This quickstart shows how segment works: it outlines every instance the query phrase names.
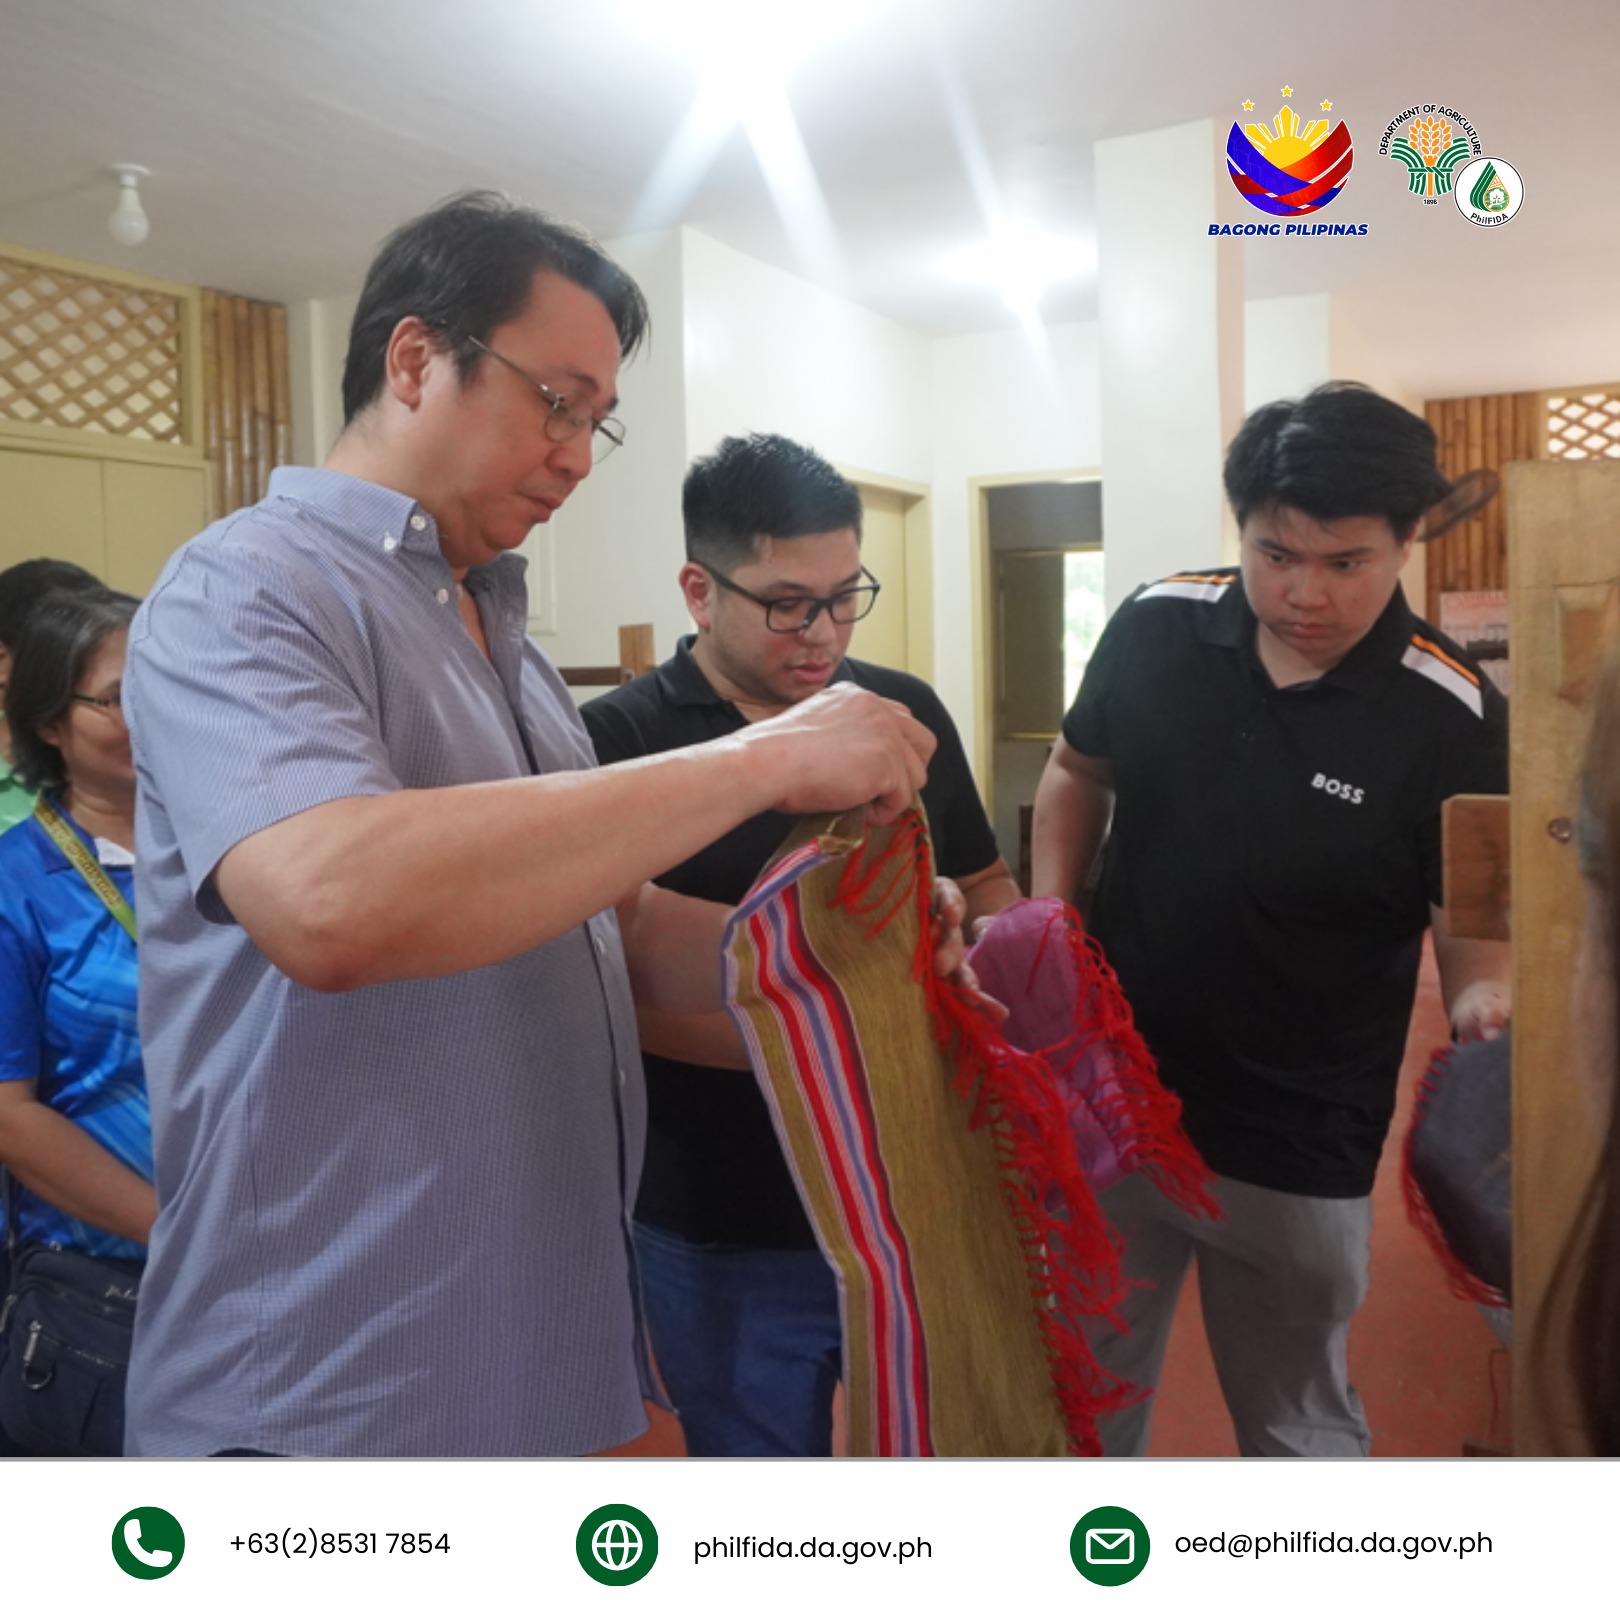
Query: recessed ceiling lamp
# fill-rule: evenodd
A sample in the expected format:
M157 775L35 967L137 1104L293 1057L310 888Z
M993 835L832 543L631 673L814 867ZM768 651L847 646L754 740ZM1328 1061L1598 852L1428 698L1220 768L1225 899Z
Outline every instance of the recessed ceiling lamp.
M836 38L885 0L808 0L802 4L786 4L779 0L620 0L620 8L636 29L686 54L703 70L708 81L740 81L762 72L777 79L793 64Z
M1095 254L1090 244L1078 239L1061 237L1027 225L1007 225L982 243L952 255L946 264L950 273L965 282L995 286L1022 321L1036 321L1040 300L1050 287L1090 272L1094 266Z
M118 202L108 219L108 230L115 240L125 246L136 246L145 241L149 233L150 225L138 192L139 182L151 175L149 168L136 164L114 164L107 171L119 182Z

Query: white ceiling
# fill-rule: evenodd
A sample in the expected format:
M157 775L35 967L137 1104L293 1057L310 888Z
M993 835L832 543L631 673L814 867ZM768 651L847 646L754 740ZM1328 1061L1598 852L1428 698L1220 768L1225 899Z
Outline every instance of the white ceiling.
M1355 7L1264 0L1229 9L1198 0L1142 0L1133 8L1084 0L884 0L842 41L807 59L789 80L790 102L837 234L839 264L809 266L791 243L747 139L734 131L675 216L646 217L646 184L693 104L699 76L689 61L636 33L606 0L0 0L0 239L263 298L290 300L354 291L376 242L394 224L454 189L496 185L613 237L638 224L684 222L750 254L828 283L869 307L930 335L984 330L1013 322L994 293L952 282L940 261L984 233L984 206L970 179L975 154L1003 212L1073 236L1092 237L1092 145L1096 140L1211 116L1223 126L1248 98L1269 118L1290 82L1302 108L1328 97L1355 137L1355 171L1328 218L1368 221L1367 237L1257 240L1244 249L1249 297L1334 291L1403 384L1420 397L1620 378L1620 207L1612 180L1620 81L1620 4L1607 0L1449 6L1368 0ZM1419 100L1455 105L1526 180L1523 212L1506 227L1488 232L1406 196L1401 167L1375 150L1387 121ZM118 248L104 228L116 191L103 169L114 160L146 163L151 237L140 249ZM1093 316L1095 285L1087 278L1050 293L1042 311L1052 321Z

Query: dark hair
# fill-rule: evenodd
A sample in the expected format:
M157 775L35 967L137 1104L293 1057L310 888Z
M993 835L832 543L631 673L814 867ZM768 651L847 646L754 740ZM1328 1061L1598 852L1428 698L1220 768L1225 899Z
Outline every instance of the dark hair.
M1620 1073L1590 1077L1609 1095L1609 1115L1593 1177L1556 1267L1537 1327L1536 1346L1541 1365L1572 1374L1577 1412L1588 1446L1599 1456L1620 1456ZM1607 952L1611 1067L1620 1060L1620 655L1610 656L1599 685L1581 777L1578 854Z
M383 387L387 346L400 321L413 315L443 337L465 382L483 356L473 343L525 312L536 272L552 271L597 296L618 331L622 356L628 358L642 341L650 320L645 300L637 284L587 233L492 190L455 195L392 232L372 262L352 323L342 387L346 426L375 400Z
M695 460L687 475L682 498L688 560L728 569L754 561L762 537L785 539L851 528L860 537L863 511L858 490L814 450L779 435L755 434L724 439L712 454Z
M38 558L19 563L0 572L0 647L10 650L15 648L25 622L39 601L51 592L61 590L104 590L104 586L93 574L78 565L58 559Z
M1400 542L1408 538L1425 512L1452 489L1436 462L1436 434L1424 420L1357 382L1334 381L1318 387L1297 401L1276 401L1251 412L1229 446L1224 467L1225 490L1240 527L1253 513L1276 505L1293 508L1320 522L1365 515L1385 517Z
M67 786L66 766L60 751L41 736L42 731L59 721L67 711L89 660L108 635L128 626L139 604L135 598L103 588L93 592L58 592L42 601L28 620L14 654L6 701L14 768L23 785L36 792L58 793Z

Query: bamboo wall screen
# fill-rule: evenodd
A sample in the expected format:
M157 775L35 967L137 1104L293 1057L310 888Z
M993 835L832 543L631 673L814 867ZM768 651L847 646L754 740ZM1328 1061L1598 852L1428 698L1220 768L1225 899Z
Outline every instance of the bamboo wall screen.
M291 428L287 317L286 308L206 290L202 295L202 332L206 453L212 470L212 506L217 516L262 499L271 470L291 460Z
M1473 468L1488 468L1501 474L1508 461L1535 460L1542 454L1542 395L1533 392L1428 401L1424 412L1438 439L1438 457L1441 470L1452 479ZM1506 503L1500 495L1471 519L1432 543L1427 550L1427 618L1438 623L1441 592L1506 589L1507 579Z
M175 294L77 273L48 264L0 255L0 420L32 427L56 428L163 444L182 445L186 435L185 407L184 302Z
M1502 473L1509 461L1620 459L1620 383L1568 389L1429 401L1424 411L1439 440L1439 465L1450 478L1480 466ZM1504 589L1507 583L1506 502L1499 496L1478 515L1430 545L1427 566L1427 617L1437 622L1441 592Z

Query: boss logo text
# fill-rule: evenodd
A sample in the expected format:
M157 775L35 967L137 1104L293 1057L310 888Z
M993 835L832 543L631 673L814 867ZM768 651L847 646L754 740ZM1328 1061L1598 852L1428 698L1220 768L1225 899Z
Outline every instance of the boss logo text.
M1364 798L1364 789L1328 776L1324 773L1319 772L1313 777L1312 787L1353 804L1361 804Z

